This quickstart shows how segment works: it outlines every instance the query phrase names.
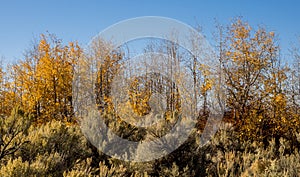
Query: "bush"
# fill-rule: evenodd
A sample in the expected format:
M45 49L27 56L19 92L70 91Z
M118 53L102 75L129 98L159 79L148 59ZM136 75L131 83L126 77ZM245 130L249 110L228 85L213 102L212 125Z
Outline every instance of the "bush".
M35 176L62 176L64 171L68 170L88 157L91 156L91 151L84 136L82 134L79 127L75 125L68 126L61 122L54 120L44 125L38 126L31 126L29 129L29 118L22 113L19 109L15 109L10 117L1 120L0 131L1 129L1 139L2 141L0 150L2 158L1 167L1 176L29 176L29 174Z
M7 164L1 167L0 172L1 176L4 177L16 177L25 176L29 176L33 173L30 171L30 167L28 162L23 162L21 157L20 157L13 160L13 159L8 160Z
M87 146L87 142L85 138L81 133L79 127L74 125L68 126L61 122L53 120L53 121L39 127L31 127L26 140L30 142L24 146L18 155L22 157L22 159L27 161L45 170L49 174L53 172L61 174L66 170L72 167L79 161L86 159L91 154L90 150Z
M14 156L14 154L22 148L27 143L26 139L27 131L31 123L30 117L27 115L25 115L23 111L18 107L16 107L12 112L10 116L8 117L0 118L0 162L3 161L2 163L6 163L10 158Z
M206 159L208 162L206 165L206 172L208 176L297 176L300 172L300 165L299 158L299 153L296 151L291 154L291 146L288 140L281 138L279 147L277 146L274 138L269 141L267 148L264 148L263 142L251 141L238 142L233 140L238 140L233 133L224 130L218 133L218 134L208 146L212 149L207 154Z

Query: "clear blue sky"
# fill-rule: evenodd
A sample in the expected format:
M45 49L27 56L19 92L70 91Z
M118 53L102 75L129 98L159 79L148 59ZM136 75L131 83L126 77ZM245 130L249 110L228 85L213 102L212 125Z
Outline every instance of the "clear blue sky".
M32 41L42 33L48 31L55 34L65 42L76 40L82 45L85 45L91 38L110 25L125 19L141 16L163 16L176 19L193 26L199 23L203 28L204 35L210 36L214 27L214 18L216 18L222 23L229 23L231 18L238 16L242 16L252 25L257 25L264 24L268 30L274 31L279 34L281 47L286 52L291 42L296 42L296 36L300 34L300 1L296 0L276 0L272 1L262 0L196 0L192 1L186 0L107 0L82 1L72 0L68 1L64 0L39 0L35 1L29 0L4 0L0 2L0 57L4 57L6 63L15 61L22 58L24 51L30 47Z

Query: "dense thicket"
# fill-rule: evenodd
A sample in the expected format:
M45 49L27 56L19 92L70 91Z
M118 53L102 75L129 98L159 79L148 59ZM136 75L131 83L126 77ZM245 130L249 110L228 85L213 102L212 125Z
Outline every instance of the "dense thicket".
M105 119L106 124L119 136L134 141L138 141L160 137L167 133L184 109L178 84L164 76L156 73L136 77L133 73L135 68L129 68L124 72L123 67L128 58L127 54L122 48L115 48L107 42L96 38L85 52L81 48L76 41L65 45L53 35L42 35L38 43L26 54L24 59L4 69L0 68L0 176L204 176L297 176L300 172L299 154L300 140L299 130L300 122L299 111L300 105L300 52L298 47L291 48L291 58L285 63L281 56L276 34L261 27L254 28L239 18L226 27L218 26L216 30L215 53L210 62L181 51L180 46L168 41L149 44L144 52L162 53L169 56L165 63L155 63L173 76L177 76L175 64L179 62L185 63L188 69L186 74L192 77L190 99L194 101L191 107L196 111L197 123L195 129L184 144L167 156L153 161L141 163L125 162L111 158L99 151L84 137L79 124L80 118L74 111L74 81L82 66L92 61L94 68L89 70L94 77L93 92L98 111ZM166 99L163 116L165 123L148 129L137 127L123 120L121 115L129 116L129 120L134 120L151 112L151 104L155 103L151 97L156 92ZM224 111L224 125L206 146L199 146L198 139L201 135L207 119L211 115L213 103L219 103ZM127 92L129 100L117 108L112 95L115 78L131 78ZM193 50L200 50L194 40ZM218 102L211 102L212 98Z

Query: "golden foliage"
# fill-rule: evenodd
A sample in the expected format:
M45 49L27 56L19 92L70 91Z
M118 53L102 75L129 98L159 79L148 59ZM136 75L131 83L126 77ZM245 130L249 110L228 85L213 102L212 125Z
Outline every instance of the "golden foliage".
M20 99L20 103L24 109L33 115L38 123L44 123L52 119L57 119L67 121L72 121L71 118L73 114L72 105L72 90L73 68L81 54L81 49L78 44L70 43L69 46L62 46L61 41L52 36L48 36L42 35L36 51L27 57L25 61L21 61L20 63L13 66L14 79L13 84Z

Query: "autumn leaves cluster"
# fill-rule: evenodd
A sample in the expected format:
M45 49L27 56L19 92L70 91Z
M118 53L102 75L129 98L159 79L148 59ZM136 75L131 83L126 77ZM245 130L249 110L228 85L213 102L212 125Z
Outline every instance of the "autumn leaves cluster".
M34 117L36 123L44 123L53 119L70 121L73 113L72 102L72 89L73 69L82 51L80 47L75 43L69 43L69 45L63 46L60 40L58 40L53 36L48 36L42 35L40 41L31 51L26 54L25 59L16 64L9 66L5 77L1 80L3 84L2 91L3 98L2 105L0 110L2 115L8 115L14 106L19 106Z
M293 134L299 130L299 115L296 110L299 108L297 94L294 89L299 87L299 82L292 78L295 78L294 74L298 72L298 69L293 67L292 62L299 63L299 58L295 60L290 59L290 63L286 62L280 54L280 48L274 32L269 32L260 27L254 31L248 24L243 22L239 19L236 23L232 24L228 29L228 33L226 38L220 42L220 46L226 44L224 48L221 47L220 62L222 70L224 74L226 87L226 105L233 113L234 123L237 125L236 128L243 137L265 140L271 137L278 138L284 136L287 138L292 138Z

